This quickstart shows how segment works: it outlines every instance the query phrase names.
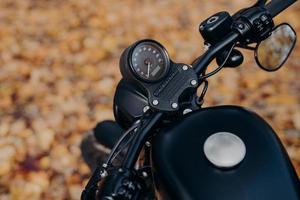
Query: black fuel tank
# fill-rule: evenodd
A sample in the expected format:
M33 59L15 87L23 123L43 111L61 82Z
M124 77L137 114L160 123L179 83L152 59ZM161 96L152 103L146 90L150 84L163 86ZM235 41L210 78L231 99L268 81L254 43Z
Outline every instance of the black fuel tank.
M164 200L170 199L175 200L300 200L299 184L299 180L291 163L283 147L272 128L261 118L254 113L240 107L232 106L219 106L221 107L208 108L189 114L182 120L163 130L156 136L153 143L152 158L152 162L154 169L154 176L158 192ZM211 164L205 156L203 148L206 139L213 134L220 132L227 132L232 133L239 137L244 143L246 147L246 154L244 160L238 165L233 168L227 169L221 169Z

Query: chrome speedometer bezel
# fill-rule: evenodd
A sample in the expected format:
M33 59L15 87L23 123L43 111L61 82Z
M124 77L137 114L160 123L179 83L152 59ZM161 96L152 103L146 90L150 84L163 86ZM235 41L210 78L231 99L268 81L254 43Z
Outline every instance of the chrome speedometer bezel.
M148 83L154 83L159 81L163 79L168 73L169 72L171 63L168 52L167 51L164 47L163 45L156 41L151 39L146 39L136 42L130 49L128 59L129 66L131 71L135 78L141 81ZM146 44L150 44L156 47L163 55L164 62L166 63L164 69L163 73L157 79L153 80L151 80L141 76L135 69L133 65L132 60L133 53L136 48L144 43Z

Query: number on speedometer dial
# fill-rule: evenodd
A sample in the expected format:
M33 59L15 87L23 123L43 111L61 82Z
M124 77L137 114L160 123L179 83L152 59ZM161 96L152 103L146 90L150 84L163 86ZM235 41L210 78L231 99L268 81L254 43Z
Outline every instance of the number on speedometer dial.
M131 54L131 67L134 73L138 78L148 82L154 82L159 80L165 76L168 71L170 63L170 61L167 53L165 49L158 43L154 41L150 40L145 40L147 41L142 41L135 46Z

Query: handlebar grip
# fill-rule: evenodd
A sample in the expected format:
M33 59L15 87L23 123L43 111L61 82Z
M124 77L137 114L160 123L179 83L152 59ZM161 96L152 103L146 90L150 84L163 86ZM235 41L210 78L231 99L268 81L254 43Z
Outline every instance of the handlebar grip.
M266 5L267 10L269 11L272 17L273 18L279 14L281 12L290 6L298 0L272 0L271 2Z

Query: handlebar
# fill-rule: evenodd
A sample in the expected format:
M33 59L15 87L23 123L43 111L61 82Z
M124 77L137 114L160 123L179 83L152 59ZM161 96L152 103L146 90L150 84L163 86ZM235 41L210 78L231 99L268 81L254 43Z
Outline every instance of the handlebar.
M149 135L153 129L160 121L163 118L164 114L160 112L156 113L154 113L151 117L150 115L150 119L146 121L146 123L141 127L141 131L137 133L134 137L132 142L123 161L122 166L123 168L128 169L132 169L134 166L139 155L139 153L143 147Z
M272 17L273 18L279 14L281 12L290 6L298 0L272 0L271 2L266 5L267 10L268 10Z
M209 64L217 55L217 54L221 52L229 46L241 41L238 40L245 35L250 31L251 32L253 28L254 30L253 24L247 25L247 22L252 21L248 19L244 25L242 21L236 24L235 23L237 29L235 31L233 30L220 41L216 44L210 48L204 54L194 61L192 65L194 69L198 76L204 71ZM265 8L269 12L271 19L278 15L281 12L290 6L298 0L272 0L271 2L267 4ZM242 27L238 26L242 24ZM273 28L271 27L270 31Z
M212 48L211 48L208 50L199 58L192 64L193 67L198 76L204 71L209 64L215 57L218 53L225 49L229 46L237 42L240 35L238 32L232 32L226 36L223 40L218 43Z

